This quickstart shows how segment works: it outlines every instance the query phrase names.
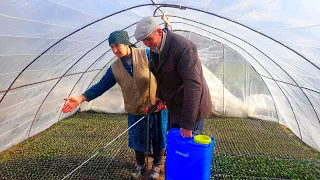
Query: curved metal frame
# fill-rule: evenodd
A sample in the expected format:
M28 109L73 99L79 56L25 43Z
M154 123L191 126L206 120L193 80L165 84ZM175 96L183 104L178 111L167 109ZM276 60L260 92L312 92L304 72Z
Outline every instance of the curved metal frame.
M195 26L191 25L192 26L200 29L216 36L220 38L225 40L241 49L254 59L254 60L258 62L261 67L261 64L257 61L258 60L254 57L247 51L238 45L220 36L206 30ZM292 112L295 118L298 128L300 134L300 138L302 139L302 135L301 133L299 124L295 114L293 110ZM277 113L277 107L274 100L273 96L271 92L268 88L270 94L273 100L274 105L277 115L279 121L278 111ZM292 106L286 95L282 90L280 86L276 83L279 88L282 92L286 98L292 110ZM211 39L211 38L204 36L194 32L191 33L193 33L209 39ZM271 77L273 76L262 66L270 76ZM251 67L260 75L253 66ZM268 87L267 85L263 79L262 79L267 87ZM232 48L227 45L225 45L232 49L234 48ZM277 81L272 78L275 82ZM217 41L217 42L219 41L215 40L213 41ZM239 55L241 56L240 53ZM242 57L245 59L243 56ZM173 21L172 23L174 23Z
M258 62L261 67L261 64L248 52L247 51L236 44L220 36L206 30L189 24L181 22L177 22L179 23L181 23L189 25L200 29L204 31L208 32L221 38L233 44L238 47L251 56L254 60ZM279 121L278 111L277 113L278 110L277 105L276 107L275 102L271 92L270 93L269 87L268 90L273 100L274 108L275 106L276 114ZM302 137L300 130L299 124L296 117L294 111L293 113L294 117L295 117L298 128L300 135L301 139ZM276 83L286 98L291 108L292 110L292 108L291 104L286 95L282 90L277 83ZM218 41L205 36L199 34L194 32L191 33L193 33L214 41L218 42ZM105 68L109 63L109 61L100 71L93 79L90 84L92 84L92 83L97 76L99 73L100 75L101 70ZM260 74L259 74L253 66L251 67L258 73L256 74L262 75ZM264 68L268 74L272 77L270 73ZM274 80L276 79L271 78L272 80L276 81L278 80ZM266 83L264 84L268 87ZM192 31L188 31L186 32L190 32ZM228 47L232 49L232 48L228 46ZM172 22L175 23L177 23L176 22ZM71 91L70 95L72 93ZM262 80L264 81L263 78ZM219 43L221 43L220 41Z
M214 41L223 45L224 46L226 46L231 49L238 52L229 46L219 41L203 35L197 33L192 31L187 30L183 30L177 29L173 31L179 31L191 33L195 34L199 36L203 37L212 41ZM244 49L242 48L238 45L220 36L215 34L216 33L210 33L220 38L225 40L241 49L250 56L256 61L257 61L251 54ZM264 83L268 90L271 96L275 109L278 121L279 124L279 118L277 110L277 105L276 107L275 102L271 92L268 87L264 80L261 77L261 79ZM247 63L248 61L242 55L238 53L238 55L242 57ZM260 75L262 74L258 73L256 69L251 65L251 66L258 75ZM204 31L208 32L208 31L198 27L194 26L192 26L198 28ZM266 72L272 77L270 73L267 70ZM272 78L269 78L275 81L277 81ZM175 23L174 21L173 23ZM189 25L188 23L187 25ZM224 97L224 94L223 95Z
M28 131L27 136L28 138L30 135L30 133L32 129L32 127L36 118L37 118L37 114L38 114L43 104L52 91L56 86L63 78L74 66L76 64L89 53L97 47L101 45L103 43L108 40L108 38L104 40L95 46L87 52L76 61L63 75L62 78L59 79L54 86L53 86L49 92L43 100L38 109L33 120L32 121L31 125ZM124 30L136 24L138 22L134 23L130 25L123 29ZM97 61L100 59L98 57L98 59L94 61L91 65L86 71ZM80 77L78 81L76 82L78 82L85 73L83 73ZM109 50L110 52L110 48L107 52L103 53L103 55L101 56L99 57L101 57L108 52Z
M296 120L299 130L300 132L299 124L297 120L296 116L293 110L291 103L288 99L288 98L281 88L278 83L276 83L286 98L292 110L294 116ZM241 40L250 45L259 51L267 57L274 62L272 59L262 52L257 48L245 41L241 39L236 36L223 31L221 31L228 34ZM304 93L301 88L300 86L291 84L291 85L299 87L303 93ZM309 99L309 102L313 108L314 109L313 105L312 104ZM207 26L209 25L205 25L207 24L199 23ZM260 65L261 67L261 64L254 58ZM208 27L210 27L214 29L217 29L210 26ZM285 73L287 72L285 71L280 67ZM300 135L302 139L301 131L300 134ZM270 74L266 69L265 68L266 72L268 72ZM276 80L273 78L274 81L278 81ZM276 62L275 64L279 66ZM292 78L289 74L288 76ZM248 51L243 50L246 52ZM198 23L200 22L195 22ZM227 41L229 42L228 39ZM270 76L272 77L271 74ZM294 79L293 81L295 82ZM305 96L308 98L306 95ZM315 113L317 116L316 112ZM210 31L209 33L211 33ZM288 82L287 84L289 84Z
M128 8L117 12L99 19L82 27L78 29L66 36L61 39L52 45L37 57L31 62L18 74L2 97L0 101L0 104L4 98L16 81L25 70L32 64L49 50L56 45L65 39L69 37L79 31L95 23L122 12L136 8L145 6L154 5L158 5L160 6L156 8L155 13L159 8L164 7L166 7L187 9L187 8L192 10L201 12L209 14L226 20L242 26L249 29L274 41L287 48L295 53L313 65L320 70L320 68L314 64L309 60L294 50L280 42L260 32L240 23L232 20L225 17L220 16L213 13L208 12L194 8L189 7L185 6L181 6L172 4L142 4L144 5L139 5ZM97 46L90 50L68 69L64 75L77 63L87 54L93 49L97 47ZM46 99L53 89L57 84L50 90L50 91L44 100L39 108L39 109L36 114L37 115L40 108ZM305 95L309 101L314 110L314 108L312 104L307 95ZM302 90L300 86L298 86L304 94L305 94L303 90ZM239 38L237 36L233 35L231 35L237 38ZM317 116L319 121L319 118L316 112L315 113ZM104 42L104 41L98 44L99 45ZM261 51L259 49L255 48L259 51ZM57 82L58 83L62 78ZM29 131L28 135L31 132ZM287 71L282 70L285 72Z
M162 7L168 7L180 9L185 10L185 9L189 9L212 15L228 21L232 22L249 29L272 40L287 48L301 57L307 61L315 67L320 70L320 67L319 67L312 62L301 54L291 48L269 36L258 31L243 24L222 16L209 12L205 11L195 8L185 6L181 6L163 5L159 5L155 10L153 16L156 17L155 15L158 9L159 9ZM196 21L185 18L179 17L180 16L176 16L166 15L168 16L175 17L187 20L192 21L196 23L202 24L206 26L208 26L212 28L228 34L239 39L253 47L263 54L272 61L292 79L294 83L296 83L302 92L305 96L312 107L313 110L320 124L320 119L312 103L309 98L305 93L294 79L280 66L268 56L260 50L249 43L248 43L242 39L236 36L214 27L207 25L203 23L200 23Z
M277 83L278 81L274 79L270 73L260 64L259 61L258 61L249 53L245 50L239 46L222 37L211 32L204 29L200 28L196 26L185 23L182 24L185 24L190 25L190 26L201 29L211 34L213 34L233 44L237 46L246 52L254 59L259 63L259 65L264 68L266 72L268 72L268 73L272 79L273 80L274 80L277 85L282 92L283 94L286 98L289 104L293 114L296 120L300 134L301 140L302 138L302 136L299 124L291 103L288 98L284 92L284 91L278 83ZM318 114L316 112L313 105L308 97L301 88L302 87L299 87L303 94L305 95L314 111L315 114L319 121L319 119ZM291 85L292 84L286 83L287 84ZM253 47L252 45L248 43L250 45ZM173 21L172 23L174 23Z
M284 96L287 100L292 110L292 106L291 103L288 98L284 92L284 90L279 86L278 81L272 78L267 77L263 75L262 75L256 71L254 67L252 66L253 69L261 76L265 77L265 78L273 80L277 85L282 92ZM256 61L258 62L251 54L244 49L239 46L238 45L233 43L226 39L217 35L206 30L202 29L203 30L221 38L233 44L244 51L249 55ZM302 136L299 123L297 120L296 116L293 110L292 112L296 120L298 128L300 135L301 140L302 140ZM197 33L191 31L185 30L182 31L189 32L190 32L206 38L210 39L212 38L207 37ZM268 88L268 89L273 100L274 105L276 109L276 113L277 111L277 105L276 107L275 102L272 94ZM218 40L212 39L213 41L217 41ZM234 48L232 48L227 45L225 45L232 49ZM193 26L197 28L199 27ZM262 79L264 82L266 81ZM289 84L287 83L283 82L286 84ZM288 85L293 85L291 84L290 84ZM269 87L267 85L265 86ZM241 56L240 53L239 55ZM267 72L269 73L268 70ZM270 74L269 75L272 77ZM278 119L279 121L279 118Z
M81 79L88 71L94 64L94 63L90 65L80 77L77 81L74 86L71 90L68 96L69 97L72 93L74 89L78 83ZM100 70L99 71L95 77L93 79L89 85L92 84L93 81L102 70L103 68L102 69L97 69L97 71ZM110 52L111 49L110 49L104 53L102 53L104 54L100 56L96 61L106 54L106 53ZM59 116L59 120L58 118L59 121L62 114L62 109ZM109 64L110 61L106 63L106 65ZM65 101L64 106L66 103ZM132 37L131 35L130 38Z
M209 12L195 8L186 6L177 5L165 4L166 5L160 4L156 4L154 5L159 5L154 12L153 16L155 16L157 10L161 8L162 7L167 7L180 9L184 10L188 9L192 10L197 11L215 16L220 18L234 23L244 27L261 35L274 41L295 53L307 61L315 67L320 70L320 67L318 66L308 59L301 54L294 50L288 46L273 38L261 32L243 24L225 17L218 15L214 13ZM167 16L169 16L168 14Z
M255 47L255 46L248 42L230 33L224 31L220 29L213 27L209 25L192 20L186 18L175 16L173 17L179 18L193 22L198 24L202 24L203 25L211 28L222 32L232 36L244 42L252 47L261 53L266 57L272 61L275 64L285 73L291 78L294 83L296 83L297 87L299 87L302 92L305 96L309 102L320 124L320 120L318 114L317 114L313 105L309 98L304 92L302 89L302 87L297 84L295 80L277 63L271 58L259 49ZM259 64L261 65L260 62ZM292 110L293 112L293 109Z
M96 23L101 21L107 18L123 12L140 7L152 5L154 4L142 4L144 5L139 5L135 6L125 9L122 10L111 14L99 19L84 26L78 29L73 32L62 38L58 41L52 45L43 52L32 61L26 66L25 67L16 77L13 81L8 88L8 91L6 91L2 98L0 100L0 104L4 98L9 90L10 90L16 81L26 69L30 66L43 55L56 45L65 39L76 33L89 26Z
M102 70L108 65L110 61L109 62L108 61L104 67L100 69L100 72L99 71L95 77L94 77L89 85L92 84L92 83L94 80ZM76 86L76 85L80 80L82 77L82 75L74 86L69 94L69 97L71 95L73 91ZM86 73L88 69L90 69L90 67L95 63L91 64L89 68L84 72L84 75ZM108 52L111 50L107 50L109 51L106 51L103 55L98 58L98 59ZM133 34L132 36L128 37L130 38L134 36ZM158 24L161 25L165 23L160 23L162 24ZM61 116L61 115L60 113L59 120ZM136 41L135 45L137 43ZM61 112L62 114L62 111Z
M214 13L208 12L195 8L173 4L163 4L159 3L157 4L155 3L151 0L152 4L144 4L130 7L106 16L88 24L78 29L66 36L62 38L58 41L52 45L37 57L24 68L17 76L13 81L7 90L3 90L5 93L1 99L0 98L0 103L1 103L6 94L11 88L20 75L33 63L43 55L50 49L65 39L79 31L95 23L100 21L117 14L133 9L145 6L156 6L156 8L154 12L154 16L158 9L159 11L161 7L168 7L182 9L188 9L201 12L215 16L234 23L249 29L278 43L294 52L312 64L319 69L320 69L320 68L299 53L289 47L278 41L258 31L243 24L225 17L218 15Z

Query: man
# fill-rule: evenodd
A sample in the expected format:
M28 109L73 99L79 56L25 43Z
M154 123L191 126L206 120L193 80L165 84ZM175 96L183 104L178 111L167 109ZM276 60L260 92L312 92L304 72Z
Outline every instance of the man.
M135 32L135 37L137 41L143 41L143 43L151 49L152 62L150 67L156 78L158 85L156 94L157 100L166 104L169 111L169 119L171 128L180 128L181 134L184 137L192 138L192 130L198 130L201 132L203 128L203 118L207 116L212 110L212 105L210 93L206 82L204 78L200 61L197 53L197 49L194 43L189 40L166 29L161 29L158 25L153 17L143 17L138 23ZM163 108L158 106L160 110Z

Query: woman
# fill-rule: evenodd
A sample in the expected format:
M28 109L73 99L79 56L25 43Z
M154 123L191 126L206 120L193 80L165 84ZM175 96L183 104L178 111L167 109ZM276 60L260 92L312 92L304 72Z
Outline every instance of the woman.
M127 31L116 31L110 34L108 41L113 52L119 59L114 62L99 82L90 88L81 95L64 99L69 101L63 108L63 112L70 112L83 102L92 100L103 94L117 83L120 85L124 99L125 109L128 113L128 126L130 126L145 115L144 109L155 102L156 84L155 78L152 73L149 72L149 66L148 66L150 54L149 49L141 49L130 47L129 37ZM150 115L150 125L149 150L153 149L153 165L152 170L147 179L157 179L159 176L162 158L166 144L166 136L168 112L166 109L164 110L165 105L161 103L157 107L163 111L161 111ZM135 150L136 162L137 164L131 174L132 179L138 178L145 170L145 160L147 128L147 122L145 118L129 130L129 147Z

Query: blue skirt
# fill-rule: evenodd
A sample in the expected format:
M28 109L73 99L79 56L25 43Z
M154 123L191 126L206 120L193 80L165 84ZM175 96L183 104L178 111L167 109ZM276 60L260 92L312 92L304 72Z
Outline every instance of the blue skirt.
M160 150L164 148L166 148L166 139L168 120L168 111L167 109L160 112L149 115L149 149L148 147L149 152L152 152L152 145L153 143L156 147L153 148L156 150ZM138 151L145 152L146 152L147 127L147 117L146 117L130 129L129 130L129 135L128 146L133 149ZM136 115L128 114L128 125L129 127L133 124L138 120L144 116L142 115Z

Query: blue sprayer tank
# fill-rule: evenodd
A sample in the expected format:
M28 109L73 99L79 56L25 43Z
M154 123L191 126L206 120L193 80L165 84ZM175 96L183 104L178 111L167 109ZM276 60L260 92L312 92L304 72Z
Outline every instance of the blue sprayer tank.
M194 136L191 138L185 138L181 136L180 129L174 128L169 131L167 135L167 149L165 171L165 176L166 180L209 180L210 178L211 167L212 159L212 153L214 145L214 138L212 137L202 135Z

